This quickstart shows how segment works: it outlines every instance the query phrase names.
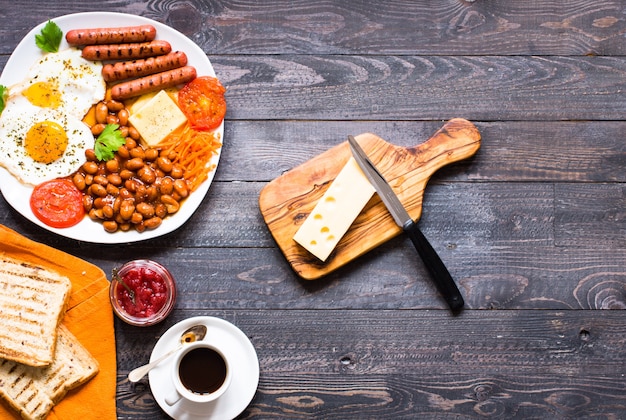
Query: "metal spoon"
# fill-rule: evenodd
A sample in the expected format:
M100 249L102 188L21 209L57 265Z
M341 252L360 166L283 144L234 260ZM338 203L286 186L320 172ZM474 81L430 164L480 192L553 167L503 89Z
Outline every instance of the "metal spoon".
M136 368L129 373L128 378L130 382L137 382L147 374L150 370L169 357L181 349L186 344L201 340L205 337L208 328L204 325L194 325L182 333L181 338L181 344L177 347L150 363Z

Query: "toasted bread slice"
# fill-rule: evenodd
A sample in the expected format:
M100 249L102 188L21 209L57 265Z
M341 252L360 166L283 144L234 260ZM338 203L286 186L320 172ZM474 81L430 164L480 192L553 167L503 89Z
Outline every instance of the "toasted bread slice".
M68 278L50 270L11 258L0 254L0 321L2 325L0 332L0 358L8 359L31 366L46 366L52 363L57 337L57 328L65 311L71 289L71 282Z
M0 360L0 395L25 419L45 419L54 406L63 398L68 391L85 383L95 376L99 372L98 362L80 343L63 324L58 327L58 340L54 360L50 366L44 367L33 367L7 360Z

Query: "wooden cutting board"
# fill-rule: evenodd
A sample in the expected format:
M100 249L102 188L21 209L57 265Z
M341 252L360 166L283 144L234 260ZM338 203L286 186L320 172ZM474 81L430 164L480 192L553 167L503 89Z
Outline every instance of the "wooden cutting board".
M274 239L295 272L301 277L308 280L317 279L333 271L401 233L401 229L395 223L377 194L373 196L325 262L321 261L293 240L294 235L351 156L352 156L347 140L287 172L270 182L260 193L259 202L262 215ZM418 221L421 216L423 194L428 181L435 171L446 165L472 156L480 147L480 133L472 123L463 119L451 119L426 142L409 148L395 146L370 132L354 136L368 156L390 184L413 219Z

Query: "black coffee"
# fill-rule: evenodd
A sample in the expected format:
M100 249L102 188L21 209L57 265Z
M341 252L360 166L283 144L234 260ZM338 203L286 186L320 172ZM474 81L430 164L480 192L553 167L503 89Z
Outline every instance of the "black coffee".
M213 349L202 347L198 347L185 354L181 360L179 367L179 374L182 384L190 391L197 394L203 394L212 393L218 390L222 385L226 378L226 364L222 356Z

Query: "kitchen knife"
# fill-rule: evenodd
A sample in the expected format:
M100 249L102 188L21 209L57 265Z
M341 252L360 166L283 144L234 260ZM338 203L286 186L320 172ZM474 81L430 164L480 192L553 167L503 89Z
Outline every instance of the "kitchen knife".
M369 159L354 137L350 135L348 139L353 156L369 181L373 186L395 221L410 238L428 270L438 289L450 307L454 311L460 310L464 306L464 301L460 292L446 267L434 249L425 237L417 225L410 216L386 180Z

